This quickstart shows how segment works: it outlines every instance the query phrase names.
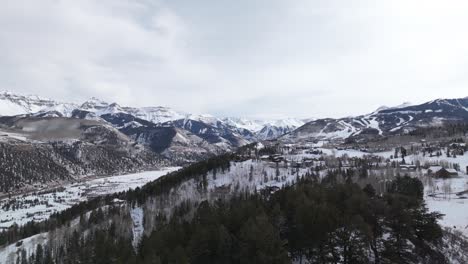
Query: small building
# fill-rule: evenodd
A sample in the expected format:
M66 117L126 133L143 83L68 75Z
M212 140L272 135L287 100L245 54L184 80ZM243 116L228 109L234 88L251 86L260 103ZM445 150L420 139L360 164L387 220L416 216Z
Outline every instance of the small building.
M319 155L323 153L319 150L312 149L314 150L308 150L305 152L306 154Z
M445 169L449 174L451 177L457 177L459 174L457 170L453 169Z
M418 168L414 165L400 165L400 169L403 171L416 171L417 169Z
M314 165L314 159L308 158L304 158L303 161L305 167L310 167Z
M270 160L276 163L278 163L285 160L285 158L279 154L274 154L270 156Z
M438 166L433 166L428 169L428 175L431 176L438 178L446 178L457 177L459 172L454 169L448 169Z
M303 164L302 162L292 162L292 164L291 165L295 168L300 168L304 165Z
M430 175L435 174L435 173L443 168L442 166L430 166L427 171L427 174Z

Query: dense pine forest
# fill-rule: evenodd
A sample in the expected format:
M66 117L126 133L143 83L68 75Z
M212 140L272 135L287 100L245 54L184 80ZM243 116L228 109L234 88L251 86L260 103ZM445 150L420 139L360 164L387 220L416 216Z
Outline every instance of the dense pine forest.
M188 203L179 206L172 217L168 218L162 215L155 215L159 226L149 236L145 236L137 247L133 247L120 224L126 218L119 207L111 207L106 210L99 208L87 216L81 215L79 226L69 240L57 245L38 246L34 255L18 259L18 263L195 263L290 263L294 260L298 263L446 263L445 257L433 249L441 242L442 231L436 220L441 216L437 213L429 213L422 200L422 185L419 180L406 177L398 177L391 185L390 192L378 197L370 185L362 189L354 184L334 184L318 183L309 179L303 179L296 184L273 193L263 192L251 194L241 194L227 201L218 200L212 203L205 201L195 205Z

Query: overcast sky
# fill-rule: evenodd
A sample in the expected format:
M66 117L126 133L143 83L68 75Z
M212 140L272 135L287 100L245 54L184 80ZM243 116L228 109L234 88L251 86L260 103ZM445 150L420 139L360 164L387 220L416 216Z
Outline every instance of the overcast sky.
M21 93L35 94L66 101L80 101L93 96L125 105L143 106L156 105L170 106L181 111L228 116L265 117L337 117L367 113L382 105L397 105L406 101L417 103L437 98L468 97L468 0L340 0L236 0L166 0L0 0L0 89Z

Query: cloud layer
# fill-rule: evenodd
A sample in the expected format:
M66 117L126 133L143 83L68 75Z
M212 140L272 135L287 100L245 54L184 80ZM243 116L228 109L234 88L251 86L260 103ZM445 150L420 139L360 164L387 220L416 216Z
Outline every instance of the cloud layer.
M294 116L301 117L342 116L370 112L381 104L395 105L405 101L419 102L440 97L463 97L468 95L468 76L465 71L468 60L468 37L466 33L468 2L460 0L373 1L369 0L342 1L228 0L211 1L89 0L44 0L40 1L8 0L0 3L0 88L16 92L37 94L64 100L78 101L94 96L128 105L164 105L188 112L205 112L217 115L238 115L256 117L271 117Z

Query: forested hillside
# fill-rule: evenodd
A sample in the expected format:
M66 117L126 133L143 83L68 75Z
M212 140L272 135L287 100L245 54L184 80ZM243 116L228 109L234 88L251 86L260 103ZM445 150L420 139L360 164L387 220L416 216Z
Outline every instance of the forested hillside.
M22 227L14 226L0 234L0 243L8 246L8 263L129 263L464 263L468 258L463 235L441 227L438 222L443 216L437 212L429 212L424 201L424 187L420 177L400 176L401 168L397 161L374 156L350 157L337 157L319 153L315 161L306 167L296 159L304 154L283 155L292 162L272 162L278 155L278 147L267 147L254 144L240 148L237 153L223 155L190 165L137 189L91 200L54 215L48 221L37 223L31 222ZM385 177L384 189L378 177Z
M89 216L80 218L79 227L70 238L61 245L39 247L34 256L24 263L246 263L307 263L390 263L448 263L444 256L435 249L442 241L442 230L436 222L439 217L438 213L429 213L423 203L421 193L422 183L407 177L397 179L392 184L392 191L378 198L370 185L363 190L354 184L326 185L304 179L294 186L290 186L271 195L266 193L244 194L227 201L205 202L192 206L188 203L178 207L170 219L158 215L158 228L142 240L135 251L130 240L124 234L132 231L122 228L121 222L130 220L118 207L94 210ZM78 235L87 229L87 236Z

